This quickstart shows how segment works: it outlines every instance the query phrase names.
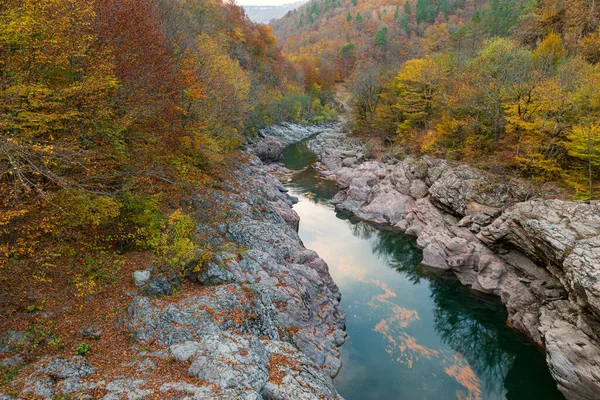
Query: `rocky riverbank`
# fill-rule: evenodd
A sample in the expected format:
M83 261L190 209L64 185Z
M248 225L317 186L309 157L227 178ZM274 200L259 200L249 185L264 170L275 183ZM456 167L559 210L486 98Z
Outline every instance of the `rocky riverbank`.
M339 212L351 213L364 220L390 226L417 238L418 245L423 251L423 266L435 270L452 271L462 283L477 291L499 296L509 312L509 324L526 335L545 349L549 367L561 390L569 400L592 400L600 397L600 203L546 200L554 195L551 190L544 193L520 180L508 181L464 165L455 165L443 160L425 157L420 159L409 157L402 161L390 159L383 162L366 160L361 145L357 140L346 137L340 127L325 128L309 145L319 157L322 172L336 181L341 190L332 201Z
M178 277L166 275L156 270L137 272L134 277L138 290L126 294L133 297L126 312L117 322L124 335L130 334L130 344L137 354L125 363L113 365L95 365L84 356L49 356L22 368L0 399L66 398L117 399L165 398L174 399L335 399L339 397L332 383L341 366L338 347L345 341L345 315L339 304L341 294L329 274L327 265L315 252L304 248L297 234L298 216L291 208L295 199L286 194L287 190L270 174L256 157L249 155L249 161L242 163L222 189L198 195L187 204L198 218L198 232L215 254L207 263L200 265L200 261L186 267L188 282L182 285ZM20 356L36 341L30 332L11 331L0 337L0 363L21 365ZM222 209L222 218L212 223L204 219L206 209Z

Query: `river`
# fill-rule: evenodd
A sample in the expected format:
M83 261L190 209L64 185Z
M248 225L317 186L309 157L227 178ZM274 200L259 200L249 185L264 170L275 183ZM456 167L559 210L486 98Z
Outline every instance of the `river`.
M306 140L290 146L284 150L286 167L298 171L285 186L300 200L295 209L301 218L299 233L306 247L317 251L330 267L330 272L343 294L342 305L347 314L348 339L342 348L342 370L334 382L339 392L346 400L397 399L414 400L477 399L545 400L564 399L550 375L542 351L519 334L506 326L507 315L498 299L474 294L464 287L451 275L427 273L420 268L421 252L412 238L337 215L329 200L338 192L334 183L321 178L312 165L318 158L308 149Z

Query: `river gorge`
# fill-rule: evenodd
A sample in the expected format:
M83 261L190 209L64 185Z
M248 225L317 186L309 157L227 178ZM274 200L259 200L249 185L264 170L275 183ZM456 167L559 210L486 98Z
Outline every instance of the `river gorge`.
M343 294L342 305L346 312L346 329L349 336L341 351L342 369L334 382L340 394L347 400L400 398L407 399L565 399L557 389L545 363L543 351L524 337L506 326L506 312L497 298L474 294L464 287L450 274L427 272L419 267L423 255L413 239L388 229L384 229L337 214L329 202L339 190L334 182L323 178L314 167L318 157L307 147L308 138L284 149L284 165L295 172L286 184L291 194L299 198L299 203L293 207L300 217L299 234L306 247L315 250L329 264L330 272Z

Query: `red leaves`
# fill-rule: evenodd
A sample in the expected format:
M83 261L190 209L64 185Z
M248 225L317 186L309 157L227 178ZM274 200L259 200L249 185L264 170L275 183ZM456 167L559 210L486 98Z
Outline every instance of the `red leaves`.
M173 67L172 52L172 46L164 34L158 11L152 0L124 0L116 2L112 0L96 0L97 17L96 28L103 44L110 47L115 66L115 72L122 83L121 92L129 106L136 108L135 113L141 116L150 116L157 109L166 109L169 101L173 98L179 86Z

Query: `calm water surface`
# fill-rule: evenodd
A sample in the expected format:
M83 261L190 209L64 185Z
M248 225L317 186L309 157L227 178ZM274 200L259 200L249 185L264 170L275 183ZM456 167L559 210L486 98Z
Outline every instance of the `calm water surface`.
M546 400L563 399L550 375L541 352L518 334L506 327L506 313L498 299L474 295L459 284L453 276L428 274L420 270L421 253L414 240L394 232L376 229L371 225L338 217L328 201L338 192L333 182L321 179L312 166L317 157L309 151L304 141L285 149L285 164L289 169L300 170L286 186L300 200L295 209L301 217L300 235L306 247L315 250L327 261L332 275L343 293L342 305L347 314L348 341L342 348L343 369L335 380L338 391L348 400L387 399L418 400L477 399Z

